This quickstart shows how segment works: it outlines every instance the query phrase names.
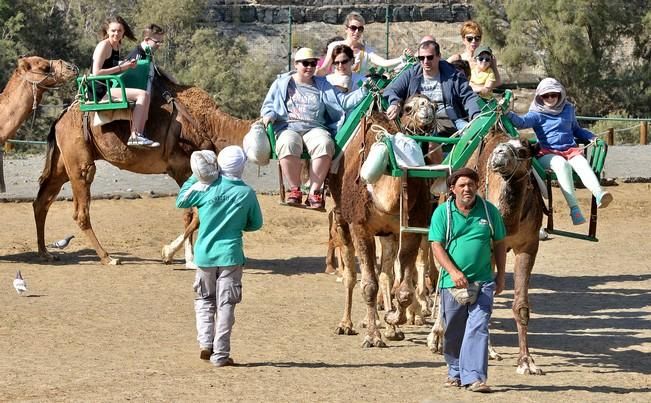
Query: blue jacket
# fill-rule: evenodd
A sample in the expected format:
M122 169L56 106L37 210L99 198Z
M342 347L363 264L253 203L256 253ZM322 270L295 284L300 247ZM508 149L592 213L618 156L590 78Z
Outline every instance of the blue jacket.
M567 103L559 115L555 115L531 111L521 117L510 111L507 116L517 128L521 129L528 128L533 128L540 145L542 148L560 151L564 151L572 147L577 147L575 138L588 141L594 139L594 134L586 129L579 127L576 117L574 105Z
M326 109L325 115L326 119L325 126L333 137L343 124L346 117L346 113L355 108L364 98L369 91L363 87L351 92L344 94L339 91L329 83L325 77L318 76L314 76L314 85L321 93L320 101L325 105ZM294 72L288 72L278 77L272 84L266 96L261 109L261 117L271 116L273 123L274 132L277 133L287 128L288 111L286 105L289 82Z
M474 118L480 111L478 104L478 97L469 85L467 79L459 74L453 66L442 59L439 63L440 78L442 87L443 99L446 111L450 120L454 121L461 118ZM419 64L413 66L401 74L384 89L383 96L388 99L389 104L403 103L412 96L421 92L421 83L423 76L422 66Z
M254 231L262 227L263 220L261 210L255 192L241 180L227 178L222 175L203 192L194 191L186 197L188 190L197 180L195 176L191 176L181 188L175 204L179 208L198 207L200 222L199 233L194 247L195 263L200 267L204 268L240 265L245 264L245 257L243 252L242 231Z

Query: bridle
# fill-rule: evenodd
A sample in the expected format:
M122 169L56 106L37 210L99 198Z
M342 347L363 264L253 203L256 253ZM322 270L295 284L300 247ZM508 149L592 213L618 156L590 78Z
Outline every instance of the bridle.
M516 161L511 172L507 176L504 180L507 183L511 183L514 177L520 166L523 162L531 159L532 157L525 158L519 157L515 149L515 146L509 142L505 142L497 146L503 146L509 153L512 158ZM492 159L492 155L487 159L485 179L485 183L484 194L486 195L488 191L489 173L491 171ZM519 182L529 177L532 171L532 167L528 167L530 168L522 175L514 180L513 183Z
M22 77L23 81L31 85L32 90L33 100L32 111L36 110L38 106L37 95L37 89L48 90L53 90L61 88L63 84L56 86L47 86L42 83L49 78L55 78L54 66L54 62L51 60L49 60L49 68L47 74L39 71L34 71L26 72ZM27 77L27 73L43 76L40 80L32 80Z

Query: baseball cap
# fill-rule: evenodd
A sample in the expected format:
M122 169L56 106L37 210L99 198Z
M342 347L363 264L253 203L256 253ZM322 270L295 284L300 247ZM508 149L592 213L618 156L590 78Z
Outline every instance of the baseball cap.
M493 55L492 50L490 47L486 46L482 46L478 48L477 48L475 52L475 55L478 56L482 53L487 53L491 55L491 56Z

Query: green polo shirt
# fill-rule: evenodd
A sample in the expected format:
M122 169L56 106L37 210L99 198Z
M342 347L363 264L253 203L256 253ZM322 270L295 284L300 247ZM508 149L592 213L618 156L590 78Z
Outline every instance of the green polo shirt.
M467 216L460 212L453 200L447 202L438 206L433 214L429 231L429 241L439 242L445 248L448 219L448 203L451 211L451 228L450 243L447 251L451 259L467 278L469 282L488 282L493 280L493 276L491 264L491 231L484 206L478 195L475 204ZM505 239L506 232L503 220L499 211L494 205L487 201L486 205L494 231L493 240L498 241ZM442 270L441 288L453 288L454 284L446 270Z

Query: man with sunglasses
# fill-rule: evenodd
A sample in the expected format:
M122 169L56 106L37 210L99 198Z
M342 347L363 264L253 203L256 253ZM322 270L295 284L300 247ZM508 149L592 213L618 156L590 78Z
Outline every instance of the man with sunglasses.
M345 94L336 89L325 77L315 76L318 57L311 48L300 48L294 56L295 70L279 76L272 84L263 103L261 110L262 119L265 126L272 125L277 138L276 151L283 174L290 190L286 198L287 204L293 205L302 204L301 179L301 155L305 146L311 159L309 170L310 188L306 204L313 209L324 209L323 184L328 173L335 149L332 138L343 124L347 112L353 109L362 101L368 90L363 87Z
M418 56L419 64L413 66L399 76L385 88L383 94L390 105L386 112L388 119L395 119L399 117L403 103L412 96L418 94L424 95L437 104L437 136L449 136L460 130L468 124L468 118L472 119L480 112L477 95L473 92L466 78L457 71L455 67L446 61L441 60L439 43L425 36L419 45L418 50Z

